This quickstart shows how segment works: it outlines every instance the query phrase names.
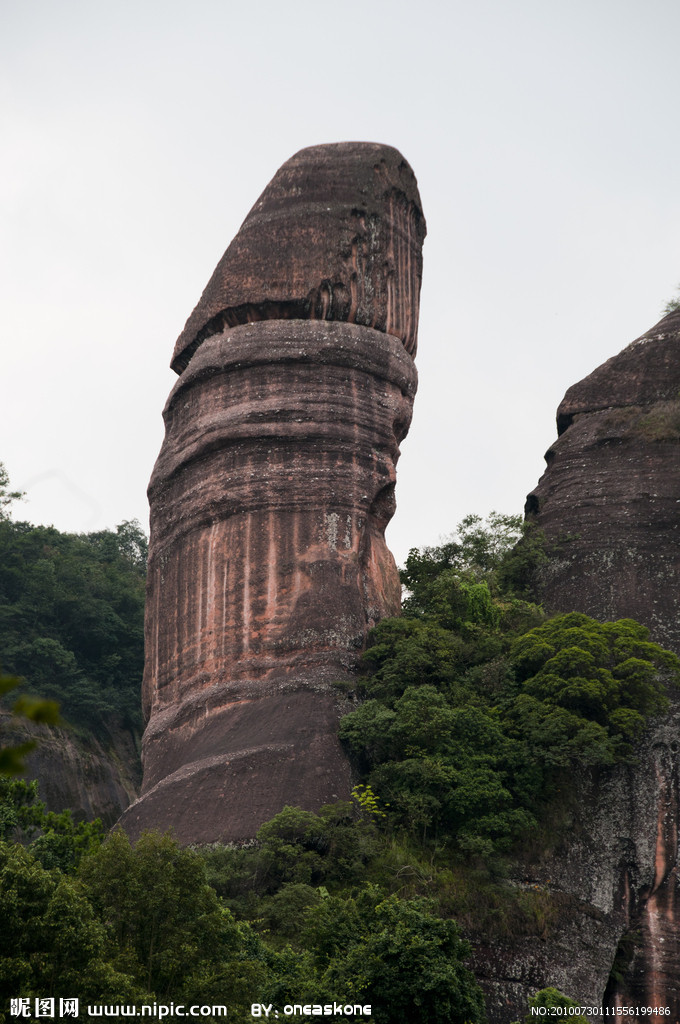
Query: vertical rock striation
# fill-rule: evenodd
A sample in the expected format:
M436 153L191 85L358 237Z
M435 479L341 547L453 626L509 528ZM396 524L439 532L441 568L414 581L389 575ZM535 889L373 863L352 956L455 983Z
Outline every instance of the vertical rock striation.
M394 511L395 466L410 420L416 382L414 362L425 225L414 175L397 150L373 144L348 143L304 149L286 163L267 187L223 257L177 343L172 362L180 377L165 407L166 437L150 483L151 531L146 629L144 772L142 796L121 821L133 835L145 827L173 828L181 842L235 841L252 837L258 826L289 802L310 809L350 793L349 769L337 739L337 698L331 682L351 676L372 624L399 611L400 589L395 563L385 544L384 531Z
M527 497L526 513L546 532L552 554L540 582L543 600L551 611L581 611L603 621L631 617L648 626L653 640L680 654L680 311L675 311L568 391L557 412L558 439L546 454L547 468L536 489ZM644 776L648 800L655 813L635 816L640 830L628 836L633 849L651 841L654 849L632 870L622 865L618 883L630 950L607 987L606 1005L668 1007L674 1020L680 1015L680 907L677 876L679 807L677 738L661 726L650 738L653 766Z

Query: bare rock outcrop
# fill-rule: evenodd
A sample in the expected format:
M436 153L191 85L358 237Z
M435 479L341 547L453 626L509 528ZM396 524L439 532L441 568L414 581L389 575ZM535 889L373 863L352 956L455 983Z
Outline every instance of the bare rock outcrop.
M544 604L554 610L581 611L603 621L631 617L648 626L655 641L680 653L680 592L677 583L680 566L680 311L676 311L568 390L557 412L558 438L546 453L547 469L535 490L528 495L526 511L545 532L552 548L551 560L540 581Z
M369 630L380 618L399 612L401 586L383 534L394 511L395 466L410 420L417 379L414 364L424 222L413 172L398 151L371 143L348 143L304 149L286 163L263 193L223 257L177 343L172 365L181 375L165 407L166 437L150 483L151 527L146 626L144 773L142 796L121 821L134 836L144 827L172 828L182 842L234 841L252 837L258 826L289 802L310 809L350 794L349 766L337 739L339 698L331 683L352 676Z
M540 577L541 596L550 611L580 611L603 621L631 617L649 627L652 639L680 654L680 311L675 311L568 391L557 412L558 438L546 454L547 468L536 489L528 496L526 511L548 537L550 558ZM612 876L619 893L622 946L617 969L607 985L606 1006L670 1007L671 1019L680 1017L680 907L678 885L678 827L680 820L678 746L678 709L651 735L648 759L633 774L616 805L621 808L627 798L637 808L625 830L612 820L594 848L605 863L625 832L629 849L638 851L628 863L623 856ZM638 852L650 845L643 858Z
M68 726L52 727L17 718L6 712L0 712L0 724L4 738L13 744L36 742L35 748L26 758L25 779L38 781L38 795L48 811L60 812L70 808L76 821L100 818L106 827L111 827L123 812L137 797L141 782L141 767L139 763L138 738L113 720L109 722L108 736L99 738Z

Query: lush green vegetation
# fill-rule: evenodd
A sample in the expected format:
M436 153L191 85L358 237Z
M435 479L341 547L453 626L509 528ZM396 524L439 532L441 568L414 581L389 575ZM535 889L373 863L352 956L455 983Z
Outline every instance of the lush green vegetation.
M587 1018L573 1012L579 1008L579 1004L553 987L548 987L537 992L529 1001L530 1010L541 1008L547 1010L557 1009L561 1011L557 1016L562 1016L576 1024L588 1024ZM537 1017L530 1012L524 1019L524 1024L535 1024Z
M74 826L67 815L49 816L36 804L26 784L15 782L11 793L5 785L4 808L14 805L18 820L40 826L40 835L27 846L0 840L0 917L0 1020L10 1019L5 1013L11 997L77 995L84 1001L143 1004L155 1001L229 1004L230 1019L243 1020L246 1006L267 973L266 952L247 925L238 925L205 879L205 869L197 854L182 850L168 837L147 834L133 850L123 832L114 832L104 844L98 824Z
M147 542L138 522L124 522L114 531L101 531L84 535L62 534L54 528L10 520L7 505L20 495L10 491L6 473L0 465L0 653L3 671L24 679L23 692L60 702L63 718L97 733L105 731L107 718L113 714L124 727L141 728L140 689L143 666L143 619Z
M124 833L115 830L103 843L99 823L74 825L68 813L50 816L36 800L34 786L5 778L0 788L0 1022L11 997L63 995L65 988L92 1002L227 1004L231 1021L249 1021L251 1003L371 1004L374 1024L483 1022L483 996L465 962L470 950L454 922L438 914L433 899L401 895L363 877L384 843L360 802L325 808L319 816L290 808L262 828L253 850L218 848L199 852L180 849L170 837L146 833L133 848ZM9 840L23 832L24 845Z
M409 592L403 617L379 623L364 659L369 671L359 684L360 706L342 720L340 734L352 753L363 778L382 799L391 826L445 843L454 856L477 857L488 867L533 828L549 819L555 793L565 794L580 771L606 767L634 757L634 746L650 718L667 707L664 682L678 677L678 658L650 642L648 630L631 620L602 624L576 612L546 620L541 609L524 598L531 593L532 569L542 558L539 536L527 531L521 546L509 548L521 526L515 519L495 516L485 530L472 517L463 524L460 541L409 555L403 577Z
M33 786L7 777L0 787L0 918L8 924L0 936L0 1023L11 996L63 994L64 985L93 1002L226 1003L231 1021L250 1021L250 1003L371 1003L373 1024L474 1024L485 1020L482 994L466 962L470 952L462 932L493 936L547 935L560 909L544 889L519 890L506 882L508 867L536 834L544 846L559 839L563 813L581 776L631 762L647 722L667 706L666 686L678 677L678 659L651 642L646 629L629 620L604 625L577 613L547 619L534 598L533 577L545 554L541 536L516 517L493 515L485 522L468 516L453 541L410 554L402 575L407 591L403 617L382 622L372 636L361 677L345 690L357 705L342 721L341 735L361 780L350 800L313 813L290 807L262 826L252 846L182 850L168 837L146 834L134 848L120 831L104 839L99 824L74 824L69 814L46 814ZM9 570L0 577L0 616L6 667L28 675L37 693L61 698L66 716L96 729L110 710L132 722L139 697L144 540L135 524L81 538L11 522L0 514L0 546ZM536 994L537 1006L568 1005L553 988Z

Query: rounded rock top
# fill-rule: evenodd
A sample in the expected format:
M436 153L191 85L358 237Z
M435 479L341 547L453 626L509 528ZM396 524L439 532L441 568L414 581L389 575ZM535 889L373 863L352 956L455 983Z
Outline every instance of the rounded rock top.
M415 356L422 270L422 248L426 227L414 172L403 156L393 147L371 142L344 142L303 148L282 165L254 205L218 265L176 343L171 366L181 374L204 339L226 328L255 321L293 319L346 321L397 336L411 356Z

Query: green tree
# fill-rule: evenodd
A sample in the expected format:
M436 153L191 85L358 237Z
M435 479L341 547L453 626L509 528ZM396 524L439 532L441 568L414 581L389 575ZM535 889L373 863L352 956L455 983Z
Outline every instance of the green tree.
M521 516L491 512L484 521L479 515L468 515L459 523L454 536L440 546L411 550L400 573L401 581L408 593L404 606L406 614L433 614L434 591L440 588L442 577L474 583L484 581L494 597L502 596L534 600L536 568L546 560L546 542L543 533L533 524L524 522Z
M24 678L22 689L59 702L65 719L73 723L85 725L105 738L110 720L134 729L141 729L140 692L143 663L143 623L145 588L146 539L138 523L123 523L115 530L80 536L63 534L51 527L37 527L0 518L0 650L6 670Z
M129 976L116 970L109 960L105 929L96 919L91 906L77 882L55 871L47 871L30 852L17 845L0 842L0 1001L0 1022L9 1019L5 1011L11 997L51 996L75 992L81 997L111 1002L138 1001L143 994Z
M577 1024L588 1024L587 1017L568 1013L578 1008L580 1004L553 987L548 987L539 991L529 999L529 1007L535 1009L558 1009L562 1011L560 1015ZM536 1015L530 1013L525 1018L525 1024L534 1024L537 1019Z
M471 516L459 528L458 539L439 548L410 553L404 578L410 589L403 618L383 620L372 633L363 660L366 672L355 689L364 702L342 719L339 732L364 780L388 808L389 825L450 842L460 855L480 857L489 866L548 813L555 788L569 789L570 769L604 767L630 759L650 719L667 708L666 685L678 678L679 659L650 641L647 629L629 620L605 624L575 613L545 620L541 609L508 591L514 571L503 576L522 544L535 545L531 561L545 549L541 540L525 532L519 545L511 546L519 528L513 517L495 517L490 527Z
M5 519L9 518L11 505L18 500L22 500L25 495L22 491L11 491L9 477L6 469L4 463L0 462L0 519Z
M506 848L512 840L536 822L526 805L526 794L537 786L536 772L522 742L507 736L499 717L490 706L473 699L466 701L462 692L457 695L455 704L432 685L408 688L391 711L375 700L365 702L357 711L343 718L340 734L369 770L371 784L387 803L391 821L424 835L430 830L453 836L459 848L482 855Z
M22 842L29 842L29 848L43 866L49 869L56 868L63 872L72 872L84 855L97 849L103 840L103 828L100 820L75 822L69 809L59 813L47 811L43 802L38 799L38 780L29 782L19 779L0 778L0 838L5 839L19 838Z
M387 896L377 887L369 885L354 894L326 898L308 912L304 929L306 943L313 952L314 961L319 974L314 1002L326 1002L343 993L343 1001L372 1005L371 1019L377 1024L471 1024L485 1021L482 993L465 961L470 954L470 947L462 938L456 925L435 915L431 903L423 899L402 900L395 895Z
M132 976L138 986L161 1000L226 1003L235 1009L251 1005L266 974L264 957L248 926L238 925L206 881L204 862L196 852L181 849L170 837L145 832L134 847L122 830L115 830L101 847L82 859L76 875L104 928L114 953L113 962L117 969Z
M528 738L537 755L551 765L564 766L575 763L586 765L605 765L629 759L650 718L667 710L668 702L664 682L677 682L680 672L680 663L675 655L650 641L648 629L630 619L602 624L578 612L554 618L516 640L512 649L511 657L518 684L512 707L508 706L509 719L516 723L517 731Z

